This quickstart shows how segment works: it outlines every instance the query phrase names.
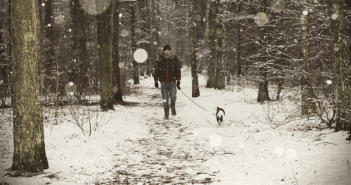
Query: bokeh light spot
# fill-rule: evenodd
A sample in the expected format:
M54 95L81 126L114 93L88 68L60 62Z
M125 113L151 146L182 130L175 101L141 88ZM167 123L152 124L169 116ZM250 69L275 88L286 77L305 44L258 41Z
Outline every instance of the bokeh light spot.
M118 90L118 87L116 86L115 85L112 89L112 90L115 94Z
M120 34L122 37L127 37L129 35L129 31L125 29L123 29Z
M333 13L331 17L334 21L335 20L338 18L338 15L335 13Z
M285 5L285 1L283 0L274 0L272 6L272 10L276 13L282 12L284 9Z
M146 50L141 48L140 48L136 50L133 55L134 60L138 63L143 63L147 60L148 56L148 54Z
M269 19L266 13L262 12L258 12L255 16L254 18L254 22L259 26L263 26L267 24Z
M306 9L304 12L303 10L303 15L308 15L308 11Z
M98 14L100 14L106 11L111 4L111 0L95 0L95 7L93 2L92 4L91 1L92 0L79 0L79 2L81 6L87 13L95 15Z
M282 156L283 155L285 151L283 147L279 146L275 148L275 152L278 156Z
M28 41L32 41L33 39L33 34L31 32L27 32L25 35L25 40Z
M222 137L219 135L213 135L211 136L210 136L209 140L209 144L213 147L217 147L222 145Z
M72 95L76 92L77 86L72 82L70 82L65 85L65 90L67 94Z
M327 80L326 82L329 86L330 84L331 86L332 82L331 80Z
M119 64L119 68L123 68L124 67L124 63L119 63L118 66Z

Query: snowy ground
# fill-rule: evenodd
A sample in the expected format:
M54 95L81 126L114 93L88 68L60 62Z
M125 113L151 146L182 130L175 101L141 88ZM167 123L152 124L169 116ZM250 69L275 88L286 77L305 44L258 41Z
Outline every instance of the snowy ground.
M345 140L346 132L335 133L328 129L306 129L309 125L316 124L313 119L308 120L304 119L286 123L284 121L298 106L292 102L287 101L262 104L256 103L257 89L245 84L240 87L235 85L228 88L224 91L204 88L206 81L204 75L200 75L199 79L201 86L200 91L201 97L191 99L205 109L198 107L178 90L177 97L177 115L172 117L167 121L162 120L163 116L162 100L159 89L154 88L153 79L145 79L135 88L140 88L137 94L125 97L126 102L137 102L130 106L115 105L116 110L105 113L99 112L99 130L92 132L92 136L83 135L81 130L74 124L68 106L59 112L58 125L46 122L45 133L46 150L50 168L42 174L31 177L9 177L7 169L11 167L13 146L12 137L12 123L9 109L0 110L0 155L0 184L26 185L51 184L56 185L79 184L150 184L145 182L156 184L201 184L210 183L216 185L251 184L255 185L296 184L331 184L346 185L351 184L351 150L350 143ZM191 76L189 70L185 69L182 76L182 91L191 98ZM224 124L218 126L213 114L217 106L223 107L226 113ZM45 110L45 114L50 117L51 113Z

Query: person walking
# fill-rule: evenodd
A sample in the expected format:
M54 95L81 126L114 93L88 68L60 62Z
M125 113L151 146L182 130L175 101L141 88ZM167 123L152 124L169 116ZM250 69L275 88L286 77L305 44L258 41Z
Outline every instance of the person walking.
M176 56L171 53L171 49L170 45L165 45L163 48L163 53L161 54L160 61L156 62L154 77L155 83L155 87L158 88L159 86L158 81L160 81L161 85L161 92L163 100L164 109L165 115L164 119L169 119L169 96L171 99L171 107L172 115L176 115L176 108L175 110L176 99L177 87L179 91L180 90L181 72L180 68L181 68L179 61Z

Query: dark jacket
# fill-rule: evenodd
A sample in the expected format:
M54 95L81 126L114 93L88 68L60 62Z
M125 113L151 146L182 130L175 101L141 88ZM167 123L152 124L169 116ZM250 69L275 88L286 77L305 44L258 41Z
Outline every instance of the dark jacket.
M181 76L180 63L177 58L176 56L172 56L169 58L164 58L163 53L161 56L161 60L157 62L156 66L155 67L155 71L154 78L155 82L159 81L162 83L173 83L181 80Z

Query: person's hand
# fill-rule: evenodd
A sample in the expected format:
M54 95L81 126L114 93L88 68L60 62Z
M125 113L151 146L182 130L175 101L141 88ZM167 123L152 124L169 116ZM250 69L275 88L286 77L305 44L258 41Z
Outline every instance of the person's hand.
M180 81L177 81L177 86L178 90L182 89L180 87Z
M155 87L158 88L159 86L157 81L155 81Z

